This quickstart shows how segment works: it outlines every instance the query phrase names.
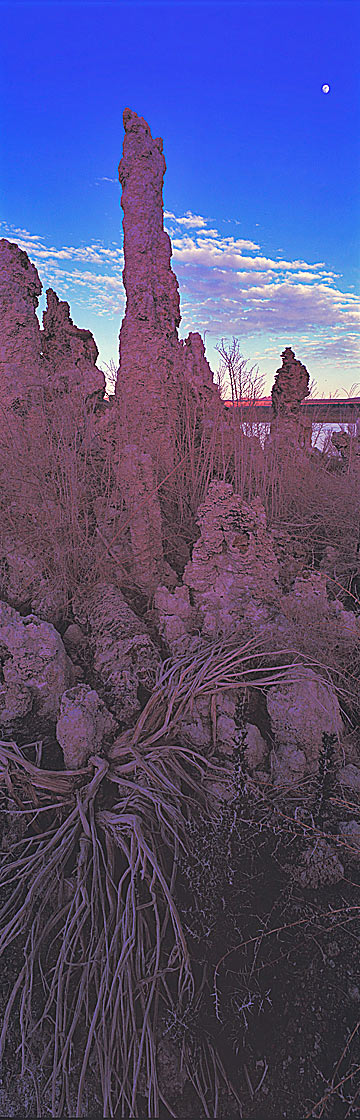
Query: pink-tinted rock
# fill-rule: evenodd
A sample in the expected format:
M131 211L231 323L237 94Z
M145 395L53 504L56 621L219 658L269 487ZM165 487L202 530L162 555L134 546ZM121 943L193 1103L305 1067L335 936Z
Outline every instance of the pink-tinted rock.
M263 768L267 761L269 753L268 747L258 727L251 723L245 723L246 738L245 739L245 748L244 752L246 765L251 772L255 772L259 767Z
M271 728L277 746L282 749L282 757L285 752L305 752L308 771L317 770L320 750L322 746L323 733L335 734L339 741L344 732L338 701L333 687L309 667L298 664L284 672L284 680L268 690L266 699Z
M137 585L146 592L151 593L166 576L168 567L164 561L162 545L162 528L161 513L154 474L153 462L150 454L134 443L123 447L121 469L122 477L122 493L128 510L129 528L133 559L134 578Z
M253 631L258 630L267 619L270 607L278 601L278 564L274 551L271 536L267 529L265 511L258 497L249 505L234 493L231 485L223 482L211 482L205 500L199 509L198 516L201 534L193 549L192 558L185 569L183 582L190 588L195 606L198 610L203 636L216 640L230 635L246 621Z
M93 666L99 690L103 692L105 701L115 716L123 723L131 722L139 713L155 684L156 671L161 663L161 657L148 632L146 626L130 608L118 587L100 582L91 593L78 593L73 599L73 610L76 621L87 635L93 654Z
M30 261L26 253L15 244L0 238L0 321L1 325L0 346L0 370L1 404L4 409L26 410L31 401L31 394L39 383L41 355L40 328L36 312L42 287L36 268Z
M360 822L357 818L351 820L339 822L338 830L341 837L346 843L349 855L352 853L356 859L360 859ZM346 847L344 850L344 856L346 853ZM344 849L340 848L340 852Z
M172 591L160 586L153 599L159 630L174 657L196 652L204 643L204 638L211 642L231 637L238 631L240 639L262 629L271 611L278 605L279 593L277 584L278 566L270 535L267 530L265 512L258 498L249 505L235 495L231 484L213 481L209 486L205 501L199 509L198 518L201 532L183 576L183 585ZM222 753L231 754L237 741L236 707L237 691L216 690L216 699L206 696L196 697L181 718L181 733L186 742L208 751L215 740Z
M27 687L22 684L5 684L0 687L0 732L2 735L7 734L16 734L21 728L22 723L25 719L32 712L33 706L33 698Z
M66 650L71 659L81 658L85 655L89 648L89 644L85 634L81 628L77 623L70 623L63 635L63 642Z
M291 865L291 873L296 882L304 888L317 889L323 886L334 884L342 880L344 876L344 867L336 850L325 840L317 837L316 843L312 843L303 853L298 863Z
M343 431L333 431L331 434L331 442L340 454L343 465L349 471L354 471L360 474L360 440L359 435L351 436L350 433Z
M5 599L9 605L22 612L27 611L35 614L40 618L57 626L61 620L63 612L63 603L60 589L46 579L41 569L41 563L32 551L19 540L5 532L1 535L0 556L0 598Z
M123 274L126 296L126 310L120 333L120 362L116 387L116 399L121 407L121 425L126 434L124 442L132 449L134 468L124 467L124 482L128 492L131 483L133 502L138 509L143 506L144 489L148 494L151 507L148 524L143 514L138 546L134 533L132 542L135 571L140 574L142 587L151 592L159 581L163 550L160 531L152 532L151 525L154 520L161 525L161 495L157 489L158 483L170 478L170 489L176 487L174 468L179 457L178 439L186 393L191 426L195 410L201 408L197 424L209 429L222 408L218 389L212 383L212 377L200 335L192 333L185 342L178 339L180 316L178 283L171 267L171 244L163 223L163 181L166 168L161 139L152 137L147 121L127 108L123 116L125 134L122 159L119 166L119 175L122 191L125 266ZM151 471L150 460L144 460L140 479L136 478L135 466L144 454L150 456L153 466ZM143 536L152 541L152 548L143 548Z
M76 326L70 316L69 304L65 301L61 301L51 287L47 292L47 307L43 314L43 329L41 333L42 351L51 384L56 392L68 393L76 391L84 400L91 398L102 400L105 390L105 375L97 368L98 349L91 332Z
M77 769L85 766L90 756L101 754L110 738L114 736L118 726L116 721L108 710L96 691L83 684L79 684L63 693L60 706L60 710L56 726L56 736L63 752L66 769Z
M275 750L271 751L271 769L272 781L275 786L293 786L299 783L305 777L307 766L306 756L303 750L291 746L289 741L287 745L282 744Z
M351 665L352 679L352 693L360 697L359 679L360 661L360 617L351 611L345 611L342 603L337 600L329 600L327 592L326 573L306 569L296 578L292 590L282 597L277 614L267 627L268 639L274 649L286 646L298 650L303 654L327 665L331 673L341 673Z
M190 332L186 339L179 342L179 354L178 363L181 371L181 375L185 382L191 387L196 403L201 404L206 408L209 426L219 413L224 413L224 407L221 400L219 387L214 384L213 374L205 355L205 348L201 335L197 332Z
M267 529L265 512L259 498L248 504L234 493L231 484L215 481L209 485L205 500L199 508L197 518L200 528L200 535L193 548L192 557L186 566L183 577L183 585L173 591L159 586L154 598L158 626L173 655L178 655L186 649L195 648L201 637L213 640L230 636L237 630L256 632L263 629L271 612L276 608L280 600L278 584L278 567L271 536Z
M183 585L177 587L172 591L162 585L157 588L154 598L154 605L159 632L166 643L173 656L178 658L184 651L188 652L191 647L191 636L194 632L196 627L196 611L190 603L190 597L189 588ZM195 647L198 643L198 637L192 643Z
M34 714L41 720L45 719L54 720L57 716L63 692L73 684L72 666L67 656L60 636L52 625L39 619L34 614L23 617L6 603L0 602L0 659L2 678L1 692L3 709L6 714L4 721L9 727L9 711L13 710L17 721L21 710L24 715Z
M127 108L123 115L125 134L122 159L119 166L119 178L123 189L122 194L125 266L123 276L126 293L126 310L120 333L120 361L116 392L127 406L126 419L130 443L135 439L146 451L149 447L154 459L158 458L164 472L172 469L178 394L173 374L178 352L177 329L180 319L178 282L171 268L171 242L163 227L163 180L166 167L160 138L153 139L146 121Z
M338 772L338 778L341 784L345 789L345 793L348 789L357 795L360 795L360 767L350 763Z
M301 412L301 403L305 397L309 395L309 375L306 368L295 356L294 352L290 347L286 347L282 354L282 365L276 372L275 381L271 391L274 419L271 425L271 437L281 441L286 445L287 440L303 447L311 446L311 433L312 429L311 420Z

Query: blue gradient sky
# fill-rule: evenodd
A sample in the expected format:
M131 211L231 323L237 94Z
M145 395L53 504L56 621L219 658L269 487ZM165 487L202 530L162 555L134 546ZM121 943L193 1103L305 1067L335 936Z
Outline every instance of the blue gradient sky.
M14 0L0 3L1 235L21 244L37 266L44 287L53 286L60 297L69 300L74 322L93 331L103 363L118 357L118 332L124 309L122 278L122 214L117 169L123 145L122 111L127 105L148 121L153 135L162 135L167 169L164 188L165 223L173 242L173 265L181 289L182 335L195 328L206 334L206 351L214 371L219 363L214 347L221 336L238 336L243 354L265 375L264 393L269 392L282 348L290 344L307 366L321 396L349 390L360 378L358 355L359 285L360 6L351 0L260 2L153 2L57 3ZM323 82L331 86L328 96L321 92Z

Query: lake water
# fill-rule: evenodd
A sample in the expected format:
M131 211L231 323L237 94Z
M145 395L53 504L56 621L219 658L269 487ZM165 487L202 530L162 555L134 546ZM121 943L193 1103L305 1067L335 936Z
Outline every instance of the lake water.
M312 425L312 445L322 451L327 435L334 431L345 431L355 436L355 425L348 423L341 424L334 422L314 422ZM256 424L256 433L254 424L253 434L258 435L263 446L265 438L270 431L270 422L260 422ZM338 457L336 450L334 449L334 456Z

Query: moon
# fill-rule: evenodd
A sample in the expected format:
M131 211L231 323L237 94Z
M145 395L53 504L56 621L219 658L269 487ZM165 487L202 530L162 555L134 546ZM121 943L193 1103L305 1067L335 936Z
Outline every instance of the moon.
M329 84L323 84L322 87L322 91L324 94L328 94L330 92L330 88Z

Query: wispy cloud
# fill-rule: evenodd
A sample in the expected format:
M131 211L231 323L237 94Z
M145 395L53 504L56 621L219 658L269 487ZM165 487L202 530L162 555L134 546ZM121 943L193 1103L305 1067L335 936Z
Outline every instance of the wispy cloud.
M171 212L164 210L164 220L171 219L178 225L197 229L206 228L207 220L203 217L199 215L194 215L189 209L184 216L177 217Z
M193 231L183 230L172 224L171 233L174 265L182 292L183 332L190 329L193 324L213 337L234 334L246 338L266 335L271 338L299 339L305 356L303 342L309 334L309 353L325 360L354 364L358 355L358 330L360 323L360 306L358 297L351 290L341 291L337 284L341 277L327 266L325 261L287 260L280 248L274 257L263 254L260 245L247 239L221 235L202 227Z
M105 176L100 176L102 177L98 177L95 181L95 184L98 185L102 182L105 182L119 185L119 179Z
M340 365L355 365L360 319L359 299L352 290L342 291L342 278L323 261L288 260L281 249L271 257L265 254L260 244L244 237L222 236L205 217L191 212L178 216L166 210L165 217L172 243L173 265L179 280L182 316L182 334L198 329L214 339L232 334L245 338L267 337L270 347L280 338L287 344L301 340L301 355ZM124 260L121 244L93 241L88 245L59 247L47 245L45 239L26 230L0 223L1 235L16 241L35 263L44 286L55 286L59 295L82 306L103 319L123 315L125 299L122 277Z

